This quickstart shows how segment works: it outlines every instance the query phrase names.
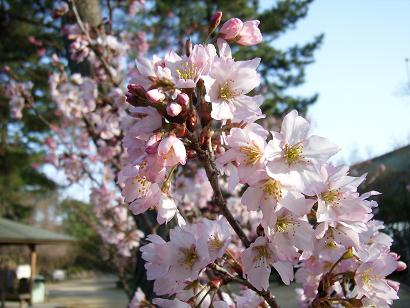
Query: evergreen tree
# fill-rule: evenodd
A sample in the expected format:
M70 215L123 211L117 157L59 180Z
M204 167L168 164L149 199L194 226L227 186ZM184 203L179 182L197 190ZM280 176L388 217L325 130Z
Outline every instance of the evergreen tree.
M2 39L0 46L0 174L0 215L11 219L22 220L30 217L36 201L57 189L57 185L37 168L42 162L42 144L50 129L37 117L40 112L45 120L53 123L54 119L53 108L49 103L47 92L48 64L38 62L41 47L35 45L34 38L60 48L62 40L58 35L58 27L49 21L45 22L45 16L49 15L47 8L52 6L52 1L36 1L32 2L22 1L2 1L0 7L0 35ZM37 90L33 94L33 98L36 102L37 111L28 108L23 111L23 118L15 121L10 115L9 98L6 94L7 82L11 74L17 80L22 82L31 81Z

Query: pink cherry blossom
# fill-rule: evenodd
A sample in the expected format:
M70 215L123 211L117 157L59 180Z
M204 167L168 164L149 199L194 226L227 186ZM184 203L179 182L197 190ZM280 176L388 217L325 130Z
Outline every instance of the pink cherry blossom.
M397 269L397 261L388 254L381 254L383 255L378 255L367 260L359 266L356 272L355 279L359 292L369 298L373 300L377 299L383 301L387 304L391 305L393 300L398 298L396 291L389 284L385 277Z
M308 137L309 123L294 110L287 114L283 120L280 133L272 132L273 138L269 143L266 150L267 168L268 175L274 176L281 176L289 177L291 181L302 188L302 192L309 194L313 194L311 184L318 182L318 169L321 163L325 163L327 159L339 151L339 148L327 139L317 136L312 136Z
M268 242L267 238L263 237L258 237L252 245L244 251L242 255L242 259L245 273L250 283L255 286L256 289L261 290L267 290L269 283L269 278L271 270L270 268L274 261L274 248L272 243Z
M179 163L185 166L186 160L186 150L183 142L174 135L170 134L169 136L164 138L158 145L158 155L160 155L164 161L166 166L173 166Z
M209 256L207 246L202 244L189 230L176 228L170 231L170 242L168 242L166 261L170 268L168 275L177 281L183 281L187 279L197 279L199 273L209 262Z
M243 27L243 23L240 19L236 18L231 18L223 24L219 32L221 37L225 39L225 40L229 40L233 39L238 36L241 31Z
M270 226L274 226L276 222L276 212L282 208L286 208L299 216L307 214L310 210L314 203L314 200L305 198L301 193L294 190L288 183L284 183L274 178L268 176L264 169L258 171L253 175L252 180L248 182L249 186L242 196L241 202L247 206L248 210L257 210L259 207L262 211L265 223Z
M216 55L216 51L213 45L210 44L205 46L201 45L194 45L194 46L189 57L185 56L180 57L174 52L169 53L165 59L165 63L166 67L170 69L176 87L181 88L194 88L197 82L202 75L207 73L213 61L213 59Z
M230 236L231 230L229 225L227 221L223 216L216 221L212 221L204 218L199 222L197 226L197 230L201 235L201 237L205 240L208 247L208 251L210 260L214 260L222 257L230 243Z
M211 117L217 120L225 120L232 119L236 121L241 121L252 122L259 118L263 117L259 107L262 102L262 97L258 95L253 97L246 95L260 84L260 78L256 71L257 66L259 65L260 59L258 58L248 61L240 61L236 62L228 58L219 58L214 61L208 78L204 78L207 94L205 98L212 103L212 108Z
M260 30L258 27L260 23L258 20L246 21L237 37L236 43L240 45L247 46L252 46L258 44L263 41L262 40L262 35Z

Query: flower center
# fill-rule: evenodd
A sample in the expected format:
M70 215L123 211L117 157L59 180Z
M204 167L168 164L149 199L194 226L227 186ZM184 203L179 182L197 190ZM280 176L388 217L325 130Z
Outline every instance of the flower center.
M321 195L321 199L327 204L333 204L339 199L339 195L340 195L338 191L334 191L328 190L330 191L323 192Z
M263 185L263 191L265 194L265 198L267 198L271 196L277 201L282 197L281 184L279 181L272 179L268 179Z
M256 253L256 255L254 259L254 262L257 262L262 260L263 259L270 259L272 256L270 249L265 245L261 246L257 246L252 248Z
M361 274L362 278L363 285L366 285L370 283L378 278L377 275L373 274L373 270L374 269L370 268L366 270Z
M223 85L219 87L219 98L225 101L229 101L237 95L231 88L230 85L231 81L225 81Z
M146 195L147 192L150 186L150 182L146 180L147 179L143 176L138 175L134 178L133 183L138 184L137 187L137 191L139 195Z
M180 252L181 251L183 255L180 261L180 264L193 268L191 267L196 263L199 258L199 257L196 251L196 247L193 245L189 248L180 248Z
M246 163L248 165L253 165L257 163L263 155L261 151L257 146L251 145L249 146L244 146L240 147L240 152L246 155L247 158Z
M197 68L195 64L190 62L182 62L181 64L180 62L180 67L174 70L177 72L179 79L190 80L188 79L193 79L196 77L197 73Z
M287 218L288 217L280 217L282 218L278 218L276 224L276 231L279 232L283 233L287 231L291 223Z
M288 164L288 165L292 165L293 164L301 159L301 155L303 150L303 145L301 144L297 144L295 145L286 145L284 151L284 157Z
M218 250L222 248L224 244L222 240L220 239L218 234L216 232L215 234L211 236L211 238L208 243L209 248L214 250Z

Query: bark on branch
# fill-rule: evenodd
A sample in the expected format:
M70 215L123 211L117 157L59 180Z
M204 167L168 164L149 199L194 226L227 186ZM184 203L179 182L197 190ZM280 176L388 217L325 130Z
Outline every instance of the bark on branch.
M227 207L226 201L222 194L221 188L220 188L218 180L218 172L212 159L209 153L201 148L195 136L189 132L188 132L187 136L191 143L192 150L195 150L206 171L206 173L214 192L214 198L217 205L221 210L223 214L242 242L245 247L250 247L250 242L239 224L235 219Z
M248 248L250 246L250 242L241 227L227 207L226 201L222 194L218 179L218 171L210 153L206 150L202 149L196 137L187 130L187 137L190 142L190 147L195 150L206 171L206 173L214 192L214 198L217 205L221 210L223 214L242 242L244 246ZM229 278L246 286L264 298L271 308L279 308L274 297L269 290L265 291L259 291L247 280L233 275L224 269L215 264L210 267L218 272L229 276Z

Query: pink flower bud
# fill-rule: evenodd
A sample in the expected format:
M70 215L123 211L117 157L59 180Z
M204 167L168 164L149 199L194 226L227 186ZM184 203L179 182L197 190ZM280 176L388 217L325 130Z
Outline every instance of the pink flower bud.
M404 271L407 267L406 263L405 263L402 261L398 261L398 263L396 271Z
M127 87L129 93L133 95L145 97L146 92L144 88L139 84L133 83L134 84L129 84Z
M189 101L189 96L185 93L180 93L182 94L178 94L177 99L177 103L183 107L186 107L188 105Z
M171 102L167 104L166 109L168 115L172 117L174 117L181 113L182 109L181 105L175 102Z
M221 11L216 11L211 18L208 30L208 34L212 33L219 25L221 21L222 15L223 15Z
M152 103L156 103L164 100L165 99L165 95L157 89L153 89L146 92L146 98Z
M262 41L262 35L259 28L258 27L260 23L258 20L254 20L250 21L246 21L243 25L243 27L240 32L238 36L239 38L236 42L237 44L245 46L250 46L258 44Z
M158 146L160 141L161 141L161 134L155 134L151 136L146 143L145 148L146 153L150 154L154 154L157 153Z
M229 40L235 38L240 33L243 26L243 22L240 19L236 18L231 18L223 24L220 30L220 34L223 39Z

